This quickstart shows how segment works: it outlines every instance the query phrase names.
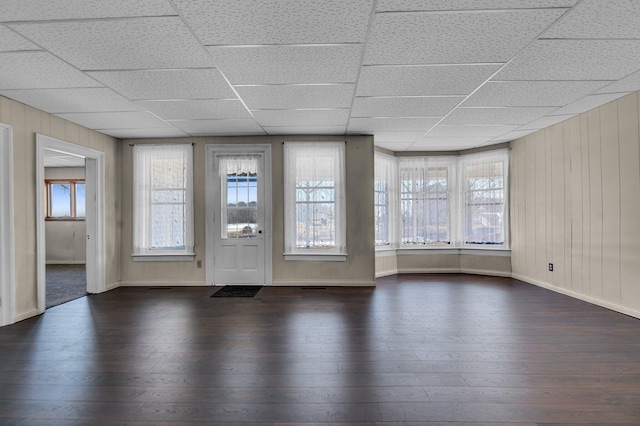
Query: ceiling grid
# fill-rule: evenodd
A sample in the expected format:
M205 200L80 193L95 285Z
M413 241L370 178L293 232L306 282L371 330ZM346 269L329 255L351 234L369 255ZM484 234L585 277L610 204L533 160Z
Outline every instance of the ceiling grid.
M5 0L0 11L0 94L117 138L159 138L218 135L374 135L375 145L394 151L460 150L505 142L541 129L640 89L640 2L628 0L329 0L318 1L278 0L139 0L67 0L59 3L46 0Z

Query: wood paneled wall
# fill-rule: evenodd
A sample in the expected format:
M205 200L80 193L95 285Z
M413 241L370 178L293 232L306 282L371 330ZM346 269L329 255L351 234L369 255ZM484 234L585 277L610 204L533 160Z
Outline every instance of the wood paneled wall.
M513 277L638 317L640 313L640 93L633 93L617 100L512 142L510 177L512 270ZM548 263L553 263L553 273L548 270Z
M116 286L119 281L120 211L120 174L118 170L120 162L120 145L117 139L88 129L63 119L7 98L0 96L0 122L10 125L13 129L14 217L15 247L15 301L16 320L21 320L37 314L36 273L36 185L43 184L36 181L36 132L72 143L85 146L105 153L105 184L107 188L105 193L106 259L106 281L108 288Z

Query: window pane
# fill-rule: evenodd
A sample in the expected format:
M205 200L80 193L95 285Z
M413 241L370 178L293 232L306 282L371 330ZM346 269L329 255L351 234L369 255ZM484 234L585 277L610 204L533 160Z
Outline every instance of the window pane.
M185 214L184 205L178 204L153 204L151 207L151 217L152 217L150 234L151 236L151 248L156 249L181 249L185 247Z
M465 243L470 244L504 244L504 228L503 217L505 209L504 201L504 163L500 161L488 161L468 165L464 168L466 189L465 196Z
M85 183L75 183L76 195L76 217L82 218L86 217L85 200Z
M425 163L419 166L401 169L401 210L402 230L401 239L403 244L408 245L443 244L450 244L450 216L448 194L448 167L430 167Z
M258 225L257 221L258 213L257 190L258 176L254 173L244 173L239 175L233 174L226 175L227 197L227 202L226 211L223 213L226 218L226 222L223 226L222 233L222 238L252 238L257 237L257 233ZM233 159L226 159L228 163L233 162Z
M71 217L71 184L67 183L54 183L50 185L50 213L51 217L62 218L67 218Z

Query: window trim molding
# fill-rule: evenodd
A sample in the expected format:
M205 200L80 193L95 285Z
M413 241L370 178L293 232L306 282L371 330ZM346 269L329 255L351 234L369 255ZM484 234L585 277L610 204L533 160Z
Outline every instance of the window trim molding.
M195 214L194 195L193 197L195 183L194 178L194 148L193 144L174 144L139 144L138 147L151 147L186 146L190 146L191 164L191 169L187 174L187 185L190 185L191 194L186 202L191 204L189 217L185 218L186 224L186 228L190 230L193 241L193 246L184 248L183 250L169 249L153 249L146 247L140 248L140 252L136 252L135 237L136 233L135 226L137 213L135 209L135 192L136 194L135 184L132 193L134 198L133 209L133 223L132 248L131 257L133 261L176 261L193 261L195 258ZM134 147L132 157L133 161L132 174L135 183L136 178L135 162L136 164L135 150L136 144Z
M295 244L291 244L291 249L283 254L285 260L294 261L347 261L347 221L346 212L347 208L346 191L347 170L346 159L346 141L283 141L283 168L284 172L283 181L283 196L285 205L284 212L284 239L285 251L289 245L287 241L291 238L293 233L295 239L295 225L291 225L291 218L287 218L287 205L289 197L295 197L295 181L293 184L293 194L286 195L291 184L288 180L289 173L286 171L289 167L287 157L287 146L298 146L302 144L330 144L342 147L340 153L343 158L338 160L342 167L342 178L340 189L337 185L334 187L335 195L336 217L340 222L340 228L336 230L336 243L335 247L329 248L296 248Z
M77 205L76 186L78 183L85 184L85 179L45 179L45 221L51 221L55 222L58 221L85 221L87 217L77 217ZM51 184L64 184L68 183L72 185L74 189L73 189L70 201L71 207L71 216L67 217L59 217L51 216Z

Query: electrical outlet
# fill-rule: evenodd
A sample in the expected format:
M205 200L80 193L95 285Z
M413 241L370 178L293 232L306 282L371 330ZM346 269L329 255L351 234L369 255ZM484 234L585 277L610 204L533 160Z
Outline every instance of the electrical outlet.
M554 268L554 267L553 263L549 263L548 266L548 270L552 272L553 272Z
M201 260L197 260L196 264L197 268L201 268L202 266L202 262Z

